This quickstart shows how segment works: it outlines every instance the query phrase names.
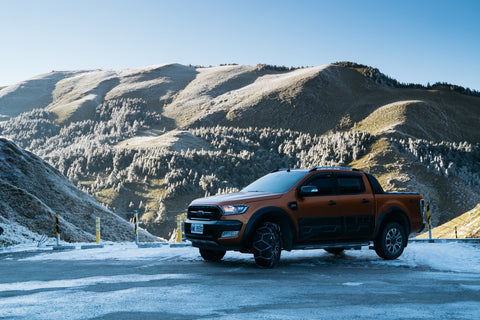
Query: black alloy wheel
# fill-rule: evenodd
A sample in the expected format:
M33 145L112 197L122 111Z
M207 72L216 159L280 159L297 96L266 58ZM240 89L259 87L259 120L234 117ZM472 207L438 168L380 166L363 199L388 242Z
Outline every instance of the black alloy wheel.
M377 254L382 258L386 260L392 260L398 258L403 252L406 245L407 239L405 230L403 226L396 222L387 223L379 235L374 241L374 247Z

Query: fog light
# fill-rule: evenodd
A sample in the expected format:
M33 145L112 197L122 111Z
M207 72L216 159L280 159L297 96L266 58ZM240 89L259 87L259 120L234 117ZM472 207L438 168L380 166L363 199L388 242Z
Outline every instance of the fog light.
M222 238L229 237L236 237L238 235L239 231L224 231L221 236Z

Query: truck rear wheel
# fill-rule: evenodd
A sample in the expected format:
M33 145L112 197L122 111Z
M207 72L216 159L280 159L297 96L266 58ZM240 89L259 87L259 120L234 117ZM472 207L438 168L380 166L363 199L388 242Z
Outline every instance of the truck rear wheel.
M386 224L382 231L374 241L374 247L377 254L382 258L386 260L392 260L398 258L403 252L406 245L407 238L406 236L405 229L399 223L395 222L391 222Z
M226 253L226 251L222 250L214 250L204 249L200 248L199 250L200 254L205 261L215 262L219 262L224 256Z
M256 229L253 241L253 252L256 264L261 267L267 268L271 268L275 267L278 262L280 258L281 252L281 247L280 228L277 224L270 222L266 222L261 225Z

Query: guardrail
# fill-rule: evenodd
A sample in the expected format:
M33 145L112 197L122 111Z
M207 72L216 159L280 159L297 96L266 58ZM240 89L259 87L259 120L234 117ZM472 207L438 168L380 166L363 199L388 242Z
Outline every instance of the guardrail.
M166 241L139 243L139 216L136 210L133 213L133 228L135 244L140 248L160 247L164 245L170 245L170 247L180 247L191 246L191 244L183 239L182 220L182 216L178 215L176 218L177 225L176 230L176 239L170 243ZM56 212L55 219L55 236L56 244L52 246L54 250L72 250L76 248L75 246L63 245L60 243L60 239L62 231L60 224L60 215ZM95 223L95 236L96 240L94 244L81 245L81 249L101 248L105 247L100 242L100 218L96 216ZM38 243L38 247L47 241L47 237L44 235Z

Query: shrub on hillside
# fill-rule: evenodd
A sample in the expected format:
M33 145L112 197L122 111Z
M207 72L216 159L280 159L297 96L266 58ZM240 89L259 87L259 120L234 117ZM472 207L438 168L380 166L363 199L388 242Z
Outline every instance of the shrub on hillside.
M391 139L392 143L396 144L402 151L413 156L423 164L430 170L440 175L447 176L455 176L465 181L467 185L480 192L480 144L472 144L465 142L455 143L457 142L433 142L425 140L407 138L409 139Z

